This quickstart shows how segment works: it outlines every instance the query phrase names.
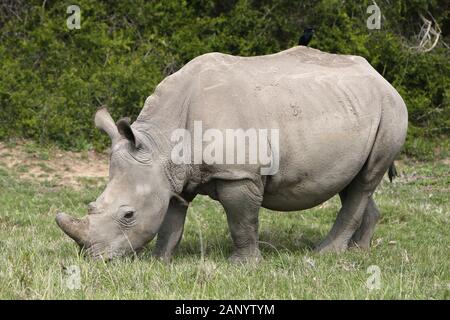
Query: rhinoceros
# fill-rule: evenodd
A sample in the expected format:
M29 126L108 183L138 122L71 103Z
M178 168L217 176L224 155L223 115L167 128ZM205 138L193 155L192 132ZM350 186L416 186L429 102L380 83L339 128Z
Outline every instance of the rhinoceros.
M258 246L258 215L261 207L279 211L294 211L307 209L319 205L338 194L342 204L335 222L327 236L315 247L318 252L341 252L350 247L368 249L380 214L372 195L386 172L394 173L394 160L404 144L407 128L407 109L400 95L364 58L358 56L331 54L300 45L275 54L251 57L234 56L220 53L207 53L192 60L175 73L165 78L145 101L142 111L132 125L129 118L123 118L115 123L106 108L99 109L95 116L95 125L109 135L111 143L109 178L105 189L95 202L89 203L87 217L78 219L59 212L56 217L57 225L84 249L89 257L106 259L139 252L148 242L157 237L153 255L169 261L182 236L186 214L190 202L200 193L220 202L225 211L233 244L232 262L260 261L261 256ZM173 160L173 150L179 142L173 140L173 133L180 129L194 136L195 125L200 122L204 130L213 129L220 133L228 129L278 130L278 141L267 136L268 154L278 161L276 170L263 172L262 162L240 164L199 161L181 162ZM206 147L211 143L202 139L200 147ZM233 152L239 145L235 144L231 150L225 148L224 152Z

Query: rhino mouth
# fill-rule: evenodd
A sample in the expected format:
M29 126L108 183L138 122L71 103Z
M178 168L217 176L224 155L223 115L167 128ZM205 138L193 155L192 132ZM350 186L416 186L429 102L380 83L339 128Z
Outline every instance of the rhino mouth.
M105 243L98 242L91 245L87 247L82 248L84 256L94 260L98 260L109 261L115 258L121 257L130 253L125 250L121 249L114 249L112 246Z

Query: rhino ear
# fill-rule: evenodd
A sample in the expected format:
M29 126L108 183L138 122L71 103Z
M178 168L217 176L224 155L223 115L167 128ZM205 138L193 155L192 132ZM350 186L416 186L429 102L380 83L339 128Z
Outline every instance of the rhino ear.
M112 141L112 144L116 144L115 143L119 137L119 133L117 127L108 111L106 106L102 106L102 107L98 109L95 115L95 119L94 119L96 127L104 131L108 134Z
M130 141L136 148L140 148L141 144L139 140L137 139L137 135L131 127L130 122L130 118L126 117L121 119L117 122L117 128L120 135Z

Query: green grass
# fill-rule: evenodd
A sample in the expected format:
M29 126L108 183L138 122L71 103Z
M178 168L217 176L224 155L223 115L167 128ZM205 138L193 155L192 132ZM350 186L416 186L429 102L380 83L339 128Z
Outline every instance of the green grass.
M338 199L334 198L321 207L302 212L281 213L262 210L260 217L260 240L264 261L257 265L235 266L225 260L232 252L224 211L218 204L204 197L197 198L189 211L184 237L172 263L167 265L153 259L150 255L154 243L149 244L143 255L135 259L127 258L108 263L91 261L80 257L74 243L57 228L53 219L58 209L80 216L85 214L86 204L100 194L102 187L90 187L90 181L85 181L85 187L80 191L55 185L50 181L39 183L19 180L15 174L0 166L0 299L217 299L450 299L450 293L450 177L448 164L440 163L418 163L401 166L402 176L392 184L384 182L374 196L383 214L375 234L373 246L369 253L353 250L340 254L315 255L311 250L314 244L325 236L335 218L339 205ZM370 274L366 269L372 265L379 266L381 273L381 287L370 291L365 284ZM81 273L81 288L72 290L66 284L69 278L64 268L77 265Z

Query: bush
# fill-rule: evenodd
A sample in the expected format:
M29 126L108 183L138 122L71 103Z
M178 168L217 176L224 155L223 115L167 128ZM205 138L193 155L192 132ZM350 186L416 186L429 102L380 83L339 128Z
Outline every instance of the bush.
M305 26L314 25L317 31L310 46L329 52L362 55L401 93L409 109L411 132L405 152L420 156L424 153L412 143L418 139L436 139L448 136L450 125L448 104L450 97L448 49L440 45L430 52L422 54L409 50L408 45L422 25L418 14L430 12L444 31L449 27L448 18L449 10L437 1L377 1L383 13L382 30L368 30L366 26L366 9L373 1L361 1L357 4L334 0L319 0L302 3L295 1L233 0L229 1L211 0L120 1L114 2L81 0L77 3L81 9L81 30L68 30L66 9L70 2L10 1L0 3L0 52L1 62L0 77L0 138L19 137L31 138L43 144L53 142L67 149L104 148L108 140L94 128L92 118L96 108L102 104L107 104L116 119L127 114L136 118L145 100L164 77L198 55L213 51L249 56L274 53L295 45Z

